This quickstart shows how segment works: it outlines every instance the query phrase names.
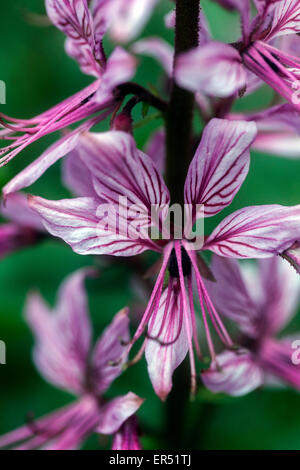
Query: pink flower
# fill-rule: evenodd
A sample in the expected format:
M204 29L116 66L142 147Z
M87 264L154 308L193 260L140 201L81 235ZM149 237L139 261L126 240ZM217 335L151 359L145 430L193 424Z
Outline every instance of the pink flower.
M43 225L39 216L28 207L27 195L20 193L14 193L7 198L6 203L1 205L0 209L1 215L8 221L0 225L0 259L22 248L33 245L41 241L45 235L45 231Z
M269 377L285 382L300 391L300 368L292 362L293 351L292 340L287 338L277 339L275 335L282 330L295 312L300 300L300 287L298 274L292 270L288 264L278 257L273 257L266 260L260 260L259 269L252 270L253 266L240 266L236 260L225 259L215 256L213 260L212 267L217 282L213 283L207 282L207 287L222 315L235 321L239 326L241 333L239 343L245 349L238 354L228 351L217 356L216 363L208 370L202 373L202 380L206 386L215 392L223 392L233 395L242 395L265 383Z
M222 1L225 6L238 9L241 15L242 25L242 37L236 44L230 45L214 41L186 53L179 57L175 69L175 77L180 85L192 91L200 91L212 96L225 97L232 95L239 91L244 92L251 74L255 74L260 79L268 84L277 92L298 108L300 101L298 95L300 71L300 62L298 58L275 46L282 35L297 35L300 31L300 6L298 0L286 0L276 1L256 0L258 12L257 16L251 20L250 13L250 2L246 0L238 1Z
M137 358L145 351L151 381L157 394L164 400L172 387L172 375L189 351L190 359L192 390L196 388L196 377L193 342L199 355L201 354L197 336L192 284L194 280L202 311L203 322L211 356L215 359L215 351L209 327L209 319L226 348L232 348L232 342L207 292L201 274L207 275L205 264L195 250L186 232L177 239L172 232L169 238L165 236L164 230L170 199L168 190L153 161L146 155L137 149L131 136L122 132L112 131L107 133L83 135L77 150L69 155L65 167L65 179L79 198L51 201L35 196L30 197L30 207L41 215L46 229L53 235L61 238L80 254L107 254L117 256L133 256L148 250L156 251L162 255L159 273L150 299L139 326L127 350L148 329L147 334ZM194 223L198 205L204 205L204 217L213 216L229 205L246 177L250 161L249 148L256 136L256 126L252 123L214 119L207 126L189 169L185 185L185 202L192 210ZM226 257L243 258L262 258L281 253L292 246L300 237L300 207L271 206L246 207L225 218L199 248L199 252L207 249ZM5 189L6 194L28 182L27 175L23 173L15 178ZM151 239L148 233L149 225L155 222L162 231L163 239ZM131 207L141 207L140 221L140 231L136 230L134 213L130 213ZM161 208L158 219L153 222L151 212L153 206ZM104 202L109 204L108 215L102 212ZM110 223L117 213L119 226ZM126 199L129 209L127 214L122 197ZM165 289L166 275L168 281Z
M90 352L92 331L88 311L86 295L83 284L85 276L92 273L90 269L81 269L66 279L60 289L57 303L52 313L39 294L31 294L28 298L26 309L26 317L36 337L36 343L34 351L34 360L38 369L47 381L76 395L78 399L71 404L5 435L0 437L0 446L26 450L35 448L57 450L75 449L93 432L104 434L114 434L121 431L123 425L137 410L144 401L132 393L105 402L103 394L121 372L122 364L113 367L112 363L124 352L124 343L129 342L128 317L127 308L119 312L98 340L92 352Z
M107 28L107 20L96 10L91 12L88 7L87 0L46 0L46 5L48 16L55 25L67 35L66 50L69 55L76 59L83 72L95 76L96 80L84 89L45 112L31 119L15 119L0 113L2 128L0 132L0 139L11 141L9 145L0 149L0 166L3 166L29 145L48 134L58 131L85 119L88 119L76 129L64 137L42 155L41 159L49 160L49 155L56 149L56 159L61 158L75 146L79 135L110 115L117 105L118 99L113 92L116 87L131 78L135 72L136 62L134 58L120 47L116 48L108 59L104 52L102 41ZM91 116L98 112L96 118Z

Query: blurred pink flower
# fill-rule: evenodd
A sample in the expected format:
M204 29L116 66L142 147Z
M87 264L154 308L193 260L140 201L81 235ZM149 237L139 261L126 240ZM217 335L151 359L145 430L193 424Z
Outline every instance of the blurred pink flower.
M152 159L137 149L131 136L123 132L111 131L107 133L83 135L77 149L69 155L65 163L65 180L77 198L53 201L34 196L30 197L30 207L39 213L47 230L53 235L62 238L79 254L106 254L118 256L133 256L148 250L159 252L162 256L159 273L148 305L138 328L126 352L148 327L148 332L137 358L145 351L150 378L157 394L164 400L172 388L172 374L185 357L190 352L191 387L194 392L196 385L196 378L193 342L199 355L201 355L197 337L192 284L193 276L195 280L211 357L215 359L215 351L208 324L206 312L224 345L231 348L232 342L205 288L202 277L207 269L203 261L186 238L177 239L172 233L171 239L152 239L143 233L133 235L128 225L127 213L119 210L120 197L127 198L129 208L135 204L143 207L143 221L148 229L151 219L152 206L164 208L157 223L157 229L163 227L170 203L169 192ZM249 148L256 136L256 125L251 123L213 119L206 128L187 175L185 187L185 203L193 208L192 228L198 206L204 207L204 216L211 217L230 204L247 175L250 161ZM225 218L204 242L201 251L207 249L226 257L243 258L255 258L268 257L282 252L291 247L300 237L300 206L290 207L271 205L244 208ZM119 223L117 230L107 228L107 222L97 212L104 202L111 204L118 215ZM28 181L24 172L11 181L5 189L6 194L23 186ZM167 288L164 280L169 272Z
M216 305L222 315L233 320L240 328L241 336L238 342L244 349L238 354L228 351L219 354L209 370L202 372L202 379L205 386L216 392L223 392L233 395L242 395L267 382L269 377L285 382L300 391L300 366L293 364L292 357L293 352L292 339L286 338L278 339L274 336L283 329L297 309L300 298L300 289L299 276L287 263L279 257L274 257L260 261L258 270L248 265L239 266L238 262L232 259L226 259L215 256L213 260L212 267L216 279L216 283L206 282L206 286Z
M126 395L107 401L103 398L103 394L122 371L122 364L112 365L123 353L125 345L129 341L128 316L127 309L120 311L98 340L92 352L90 351L92 333L88 310L86 294L83 283L86 275L92 274L92 269L82 269L69 276L62 285L59 292L57 303L52 312L39 294L29 294L26 306L26 317L36 337L36 343L33 356L36 366L46 380L56 386L76 395L78 399L72 404L0 437L0 446L24 450L37 448L42 449L61 450L76 449L91 433L116 434L123 425L140 407L143 400L131 392Z
M268 84L276 91L299 109L300 103L299 95L300 81L300 59L285 51L276 46L279 38L284 35L297 35L300 31L300 5L298 0L284 0L278 1L256 0L258 15L252 20L250 14L250 0L232 0L219 2L228 7L236 9L240 12L242 27L242 38L236 43L232 45L214 41L183 54L179 57L175 65L175 77L180 85L190 90L202 92L209 95L221 97L226 97L245 90L252 73Z
M135 74L136 62L131 55L118 46L107 60L103 49L102 40L108 26L106 17L100 14L98 7L93 10L89 10L87 0L46 0L47 13L53 24L67 35L66 52L76 60L84 73L97 77L95 81L84 89L45 112L31 119L15 119L0 113L2 128L0 132L0 139L11 141L9 145L0 149L0 166L3 166L29 145L46 135L62 129L67 129L69 125L88 119L84 123L61 139L42 155L38 160L49 166L68 152L75 146L80 133L86 131L112 113L117 104L117 99L112 92L116 86L130 79ZM91 117L96 113L99 113L96 117ZM96 2L100 5L104 2Z

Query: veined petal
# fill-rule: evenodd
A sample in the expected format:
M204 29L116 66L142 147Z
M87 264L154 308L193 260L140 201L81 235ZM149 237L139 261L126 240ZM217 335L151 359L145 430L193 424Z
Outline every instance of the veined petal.
M216 119L212 119L205 129L200 143L189 169L185 185L185 202L193 205L204 204L205 216L210 216L214 215L230 204L243 182L248 172L250 161L250 146L256 136L256 125L252 122L232 121Z
M132 51L137 54L148 55L154 58L161 64L165 71L168 77L172 77L174 54L174 50L172 46L164 40L160 38L154 37L150 37L137 41L132 47Z
M244 279L238 262L234 259L225 258L214 255L211 266L212 271L215 278L216 282L205 281L205 284L212 299L215 307L218 312L224 316L231 319L237 323L242 331L252 337L256 335L256 320L259 313L257 306L253 301L249 292L247 284Z
M61 286L57 304L52 313L38 294L33 294L28 297L26 308L26 317L36 337L37 342L34 352L34 360L40 372L49 382L66 389L76 394L81 393L84 388L84 384L91 338L91 328L88 313L87 301L83 283L86 276L91 273L91 269L82 269L69 276Z
M118 226L116 231L115 218L116 212L110 210L107 218L98 212L102 207L102 202L93 198L82 198L68 199L57 201L52 201L30 195L29 204L32 209L39 213L41 217L46 230L54 236L61 238L72 247L73 251L79 254L85 255L92 254L105 254L123 256L131 256L139 254L146 250L151 249L157 250L156 245L148 238L129 237L129 231L128 226Z
M300 5L298 0L285 0L277 1L275 0L272 12L272 23L270 29L267 34L266 39L270 40L283 35L292 34L296 34L300 32Z
M92 17L88 9L87 0L46 0L45 4L48 16L52 22L68 36L72 38L76 34L87 41L92 41L92 30L91 25L92 21Z
M154 319L150 320L148 331L149 338L146 343L145 354L148 366L148 372L153 386L156 393L162 400L166 399L172 387L172 376L175 369L179 366L186 356L189 348L185 325L183 318L182 308L179 291L174 291L173 288L169 299L168 296L168 288L163 293L160 300L159 308Z
M129 333L129 327L128 308L125 308L116 315L111 323L104 331L95 346L92 358L92 376L94 381L94 385L99 394L102 394L122 371L122 367L127 359L126 355L122 355L127 344L130 338ZM122 362L119 361L122 356ZM111 364L116 363L117 365Z
M290 247L300 238L300 205L289 207L277 205L264 205L260 206L252 206L241 209L235 212L223 220L208 238L203 249L208 249L224 257L243 258L265 258L282 253Z
M127 395L113 399L103 406L101 410L100 420L98 425L96 431L101 434L112 434L116 433L128 418L135 414L142 404L144 400L139 397L135 394L130 391Z
M241 396L249 393L258 387L263 384L264 375L260 367L256 364L251 355L251 354L246 351L241 351L237 353L230 351L225 351L217 356L217 363L212 365L210 369L202 372L201 377L204 384L207 388L216 393L222 392L234 396Z
M216 42L210 42L203 47L199 47L181 55L177 60L175 66L175 78L179 85L190 90L195 92L199 91L209 95L220 97L226 97L232 95L240 89L244 87L246 83L246 73L239 52L231 46L227 44Z
M97 76L101 75L101 66L98 64L105 61L102 50L100 41L102 38L97 37L97 43L95 40L95 35L93 19L88 7L87 0L46 0L46 4L47 14L56 27L63 31L67 35L66 50L69 55L77 60L83 72Z
M161 207L169 203L169 193L164 183L162 178L152 160L146 155L137 149L134 140L129 134L119 131L111 131L105 133L91 134L84 136L81 140L80 150L82 161L86 164L93 176L93 184L98 196L110 203L119 204L121 197L127 197L129 206L133 204L144 207L145 216L145 220L151 222L151 205L157 205Z

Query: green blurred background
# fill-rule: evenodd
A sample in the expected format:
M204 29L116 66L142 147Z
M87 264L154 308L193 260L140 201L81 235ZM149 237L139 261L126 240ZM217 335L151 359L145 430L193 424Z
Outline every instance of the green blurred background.
M122 394L130 390L147 399L139 413L140 424L143 432L142 444L149 449L177 448L194 449L300 449L300 394L288 389L259 390L243 398L232 399L201 392L193 404L184 400L177 406L176 401L180 393L180 370L176 375L177 392L172 393L166 405L162 405L151 388L144 359L115 382L108 395ZM52 240L10 256L0 262L0 338L7 344L7 364L0 366L0 434L23 424L28 413L33 412L38 417L70 401L70 396L49 385L40 377L31 360L32 336L23 319L24 302L27 292L37 287L46 299L53 304L58 286L65 276L83 266L99 264L99 260L74 254L69 247L58 241ZM0 36L0 79L7 83L7 105L1 105L1 112L17 117L29 117L41 112L90 83L91 78L81 74L75 62L65 55L63 45L64 35L51 26L37 24L36 14L44 14L44 2L40 0L14 0L14 2L2 2ZM245 205L276 203L288 205L299 203L300 189L299 184L300 160L290 160L253 153L249 176L229 209L205 224L208 233L223 216ZM97 337L116 312L126 305L133 305L136 300L127 267L109 263L101 266L101 277L87 283L95 335ZM203 0L202 4L207 15L215 38L229 42L238 38L239 33L237 16L226 12L209 0ZM58 136L50 136L30 147L0 171L1 186L40 154ZM60 183L60 165L56 164L30 189L31 193L55 199L69 195ZM146 86L162 88L162 70L152 59L141 59L136 81ZM165 29L162 16L172 8L172 1L162 0L156 10L153 18L143 32L143 36L160 35L172 42L172 32ZM264 86L253 96L241 99L237 105L238 110L259 109L271 102L274 93ZM155 128L162 123L158 120L136 130L135 136L141 149ZM95 436L86 443L85 448L99 448L99 438ZM300 316L293 321L292 331L300 330ZM110 440L101 439L100 448L109 448ZM140 119L142 110L138 110L135 118ZM106 49L110 50L112 46L106 42ZM146 264L152 260L146 255ZM107 130L107 122L101 127Z

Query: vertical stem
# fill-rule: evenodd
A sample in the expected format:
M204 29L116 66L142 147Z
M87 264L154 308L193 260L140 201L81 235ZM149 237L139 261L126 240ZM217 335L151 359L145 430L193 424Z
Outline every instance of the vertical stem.
M167 181L171 196L172 203L178 203L183 204L184 185L188 167L191 158L194 102L194 95L178 86L173 79L170 103L166 116L167 171ZM168 398L167 405L167 416L166 429L169 448L181 448L184 437L184 426L187 403L190 391L189 387L188 372L185 361L177 370L174 375L174 384L172 392ZM200 6L200 0L176 0L175 50L174 65L179 54L198 46L198 30Z
M171 98L167 115L166 129L167 155L167 180L171 194L172 203L183 203L183 192L184 184L188 167L191 157L191 143L193 119L194 99L194 94L181 88L173 80ZM198 44L200 0L176 0L175 48L174 65L179 54L187 51L197 46Z

